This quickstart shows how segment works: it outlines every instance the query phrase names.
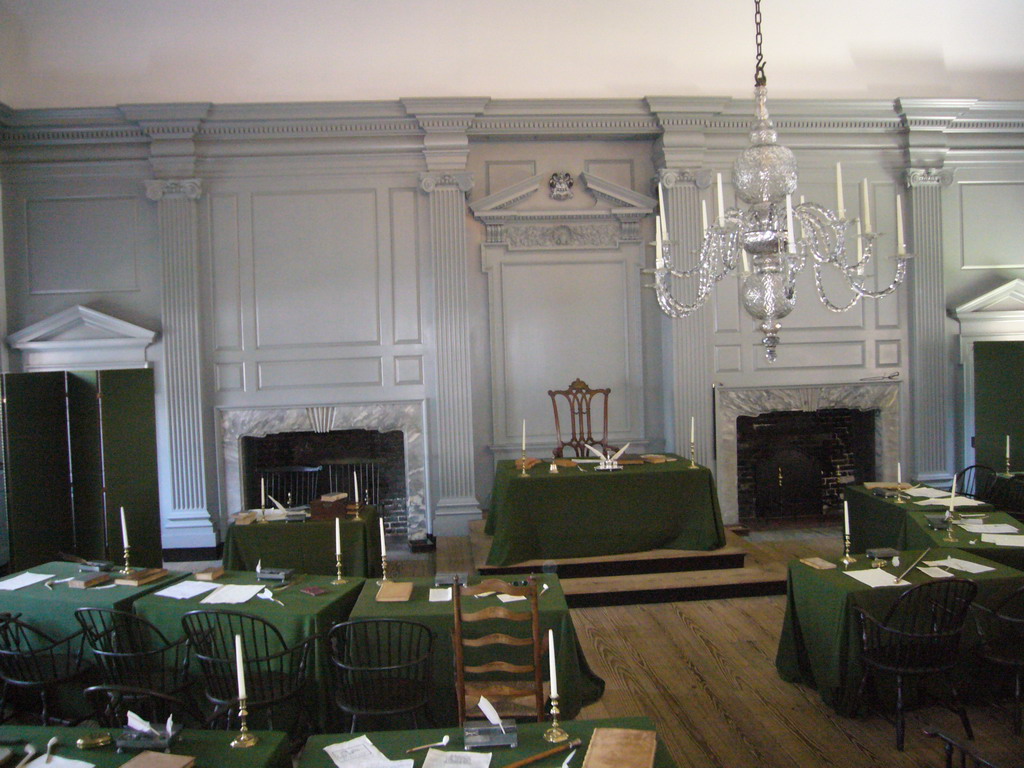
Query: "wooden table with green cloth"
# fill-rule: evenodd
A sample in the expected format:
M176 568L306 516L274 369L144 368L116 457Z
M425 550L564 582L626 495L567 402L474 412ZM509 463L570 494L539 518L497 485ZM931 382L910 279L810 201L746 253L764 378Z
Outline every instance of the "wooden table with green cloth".
M230 743L237 731L208 731L183 729L169 751L173 754L194 756L196 768L292 768L287 733L272 731L254 731L259 740L255 746L245 749L232 749ZM138 752L118 752L114 745L81 750L75 746L78 738L107 733L116 738L117 730L92 727L72 727L4 725L0 727L0 744L15 752L14 762L23 757L26 745L31 744L41 755L45 754L48 741L55 736L59 740L54 755L67 759L83 761L101 768L118 768L134 757Z
M171 572L156 581L138 587L119 585L111 586L118 574L112 573L112 580L106 584L84 589L70 588L64 578L96 576L95 572L81 572L77 564L54 560L21 573L47 574L52 576L52 583L47 588L47 579L12 591L0 591L0 611L20 614L22 619L57 639L67 636L81 629L74 616L75 609L82 607L96 607L130 612L135 601L150 593L186 578L189 574L181 572Z
M447 751L463 751L463 732L458 728L376 732L365 734L373 744L391 760L412 759L415 767L423 766L428 750L406 754L406 749L437 742L448 736L451 740L443 749ZM550 723L531 723L518 723L518 745L514 748L498 747L491 750L474 750L492 753L491 765L498 768L537 754L557 746L543 739L543 735ZM593 732L597 728L613 728L652 731L656 728L647 717L623 717L597 720L566 721L561 723L570 738L583 740L571 765L581 766ZM316 735L308 738L296 768L333 768L334 764L324 749L331 745L345 742L364 734L344 733ZM654 768L672 768L676 766L663 741L659 738L653 764ZM535 763L540 768L561 765L570 753L567 751Z
M286 645L291 646L313 635L326 632L336 623L347 620L365 580L357 577L346 577L346 584L334 585L328 576L297 574L285 589L272 589L273 597L280 602L254 597L242 604L205 604L200 601L209 593L189 598L179 599L152 594L134 603L134 613L154 623L172 642L183 635L181 620L185 613L196 610L226 610L246 613L265 619L280 631ZM326 701L329 663L322 642L315 645L312 671L319 693L314 723L327 713ZM227 571L216 581L216 585L245 584L263 584L270 588L277 586L273 581L257 581L253 572ZM321 594L313 595L303 592L306 587L326 590Z
M713 476L709 469L670 455L675 461L626 465L618 471L597 471L595 463L560 468L556 474L549 471L549 462L541 462L523 475L512 460L498 462L485 532L494 537L486 564L495 566L510 565L528 560L585 557L663 549L708 550L725 546L725 535Z
M910 510L906 512L907 520L905 541L907 549L922 549L930 547L955 547L1008 566L1024 571L1024 546L1003 545L982 540L982 533L968 531L954 523L949 530L937 530L930 527L926 516L935 512ZM988 512L983 519L963 518L961 522L965 524L1001 524L1013 527L1017 535L1024 535L1024 525L1006 512ZM956 541L952 542L947 541L947 534L951 534ZM968 514L964 509L960 512Z
M856 607L864 608L880 619L889 605L908 588L900 586L872 588L852 577L840 566L834 569L816 569L795 559L789 564L786 609L776 659L776 667L781 677L788 682L803 683L816 689L824 702L843 715L852 715L861 675L859 618L856 613ZM943 560L948 556L990 566L993 570L975 574L953 571L958 577L968 578L978 583L979 591L976 600L990 606L1023 582L1024 572L959 549L935 548L928 553L926 560ZM884 569L891 574L903 573L924 550L907 550L900 553L900 567L889 565ZM968 665L974 659L970 649L973 639L967 636L973 625L967 622L960 658ZM903 578L914 586L931 579L915 568ZM870 559L861 556L849 570L872 568Z
M264 567L289 568L301 573L327 575L336 575L335 524L332 519L297 522L278 521L228 526L223 551L224 568L232 570L253 570L261 559ZM359 518L349 517L340 520L343 572L346 576L376 577L381 575L381 558L376 507L364 506Z
M451 601L429 602L429 589L435 585L432 578L412 578L399 581L411 581L414 586L410 600L403 602L377 602L376 597L378 586L376 581L367 581L350 616L351 620L383 618L413 620L428 626L432 630L433 642L432 684L435 691L427 712L435 726L458 722L454 677L454 653L451 634L453 627L453 605ZM562 716L567 719L575 716L583 705L598 700L604 692L604 682L591 671L578 641L558 576L552 574L534 575L540 591L547 587L540 595L538 602L542 635L552 628L556 647L556 660ZM474 599L472 610L502 604L495 596ZM506 608L528 610L528 603L524 601L504 604ZM523 575L499 577L508 582L528 578Z

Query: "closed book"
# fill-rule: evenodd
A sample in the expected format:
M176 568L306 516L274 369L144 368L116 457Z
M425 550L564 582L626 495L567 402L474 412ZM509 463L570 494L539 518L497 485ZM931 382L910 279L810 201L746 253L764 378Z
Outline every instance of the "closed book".
M158 568L148 568L134 571L130 574L120 575L114 580L117 585L138 586L152 582L165 576L168 572L166 569Z
M412 582L399 582L384 580L381 585L376 596L376 600L382 602L394 602L409 601L413 590L413 586Z
M66 583L68 587L78 589L84 589L104 583L109 582L111 578L110 574L102 572L96 572L92 573L84 573Z
M195 579L202 581L214 581L224 574L224 568L219 566L211 566L199 571L195 573Z
M657 741L656 732L631 729L611 728L595 728L582 764L582 768L649 768L653 765Z
M195 756L180 755L145 750L138 753L128 761L122 764L121 768L191 768L195 763Z

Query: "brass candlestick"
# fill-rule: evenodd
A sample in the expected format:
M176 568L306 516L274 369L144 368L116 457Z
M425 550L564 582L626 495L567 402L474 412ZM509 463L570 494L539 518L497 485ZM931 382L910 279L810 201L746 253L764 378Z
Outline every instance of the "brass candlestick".
M382 554L381 560L382 566L382 581L388 581L387 570L387 559L386 554Z
M556 743L565 741L569 738L566 731L560 727L558 716L560 712L558 705L558 696L551 696L551 704L550 708L552 721L550 726L545 732L543 737L546 742Z
M255 746L259 740L257 736L249 731L247 727L247 719L246 698L239 698L239 710L240 730L237 736L231 741L230 746L233 748L247 748Z
M348 581L343 577L342 554L340 553L336 553L336 578L331 583L335 585L345 584Z
M690 464L691 468L698 468L695 460L695 445L694 441L690 441Z
M131 574L132 570L130 566L130 546L126 545L125 544L123 553L124 557L124 567L120 572L125 575Z
M524 446L521 455L521 476L525 477L527 474L526 465L527 467L527 456L526 451Z
M1005 466L1006 474L1009 475L1011 474L1011 464L1010 457L1008 454L1005 459Z
M848 566L855 562L857 559L850 554L850 533L844 533L844 556L840 561L844 566Z

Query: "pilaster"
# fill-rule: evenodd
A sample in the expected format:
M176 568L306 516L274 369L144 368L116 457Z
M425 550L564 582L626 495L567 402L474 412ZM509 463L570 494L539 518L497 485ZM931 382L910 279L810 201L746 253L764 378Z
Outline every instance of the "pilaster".
M472 409L467 286L468 276L465 226L466 194L472 187L472 176L465 173L426 173L421 176L420 187L429 197L432 260L435 286L437 366L438 370L435 425L445 425L435 431L437 496L432 527L433 532L443 534L464 533L469 520L480 518L481 510L476 496L472 420Z
M164 548L214 546L216 542L207 501L203 424L202 391L202 373L198 271L197 201L202 193L199 179L165 179L145 182L147 197L157 202L160 252L163 266L162 325L164 378L169 450L170 509L165 509L163 543Z
M693 419L697 463L711 465L713 457L713 366L710 346L713 330L713 312L706 308L680 319L664 318L665 373L671 396L671 422L665 431L672 450L689 457L691 419ZM702 234L697 213L700 206L699 189L710 184L710 173L663 169L659 172L665 209L661 214L666 220L673 256L679 261L699 251ZM694 287L681 280L674 286L674 294L682 299Z

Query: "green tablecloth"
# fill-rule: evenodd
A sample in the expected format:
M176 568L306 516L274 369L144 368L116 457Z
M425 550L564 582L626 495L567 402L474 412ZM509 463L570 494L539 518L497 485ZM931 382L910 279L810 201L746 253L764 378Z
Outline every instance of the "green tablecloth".
M412 598L406 602L376 602L377 585L376 581L367 581L351 614L350 619L377 618L393 618L417 621L429 626L433 635L433 685L435 693L429 706L429 713L435 725L457 723L457 708L454 684L454 654L451 635L453 624L453 602L429 602L429 589L434 585L431 578L400 579L414 582ZM578 641L558 577L553 574L535 575L539 584L547 584L548 588L540 597L538 603L542 633L552 628L554 632L562 718L573 718L583 705L598 700L604 692L604 682L591 671ZM495 597L471 598L481 608L502 603ZM528 610L526 602L511 602L505 607ZM526 578L522 576L502 576L507 580Z
M326 632L336 623L347 619L363 584L363 578L347 577L347 583L340 585L331 584L332 579L326 576L300 575L293 586L275 592L273 596L285 605L254 597L244 604L233 605L200 603L205 595L184 599L175 599L151 594L135 602L135 613L153 622L171 641L183 636L181 617L189 611L205 609L219 609L239 611L266 619L281 632L286 644L291 646L313 635ZM328 677L328 658L321 642L314 647L313 672L319 691L317 717L326 714L326 693ZM227 571L216 583L221 584L258 584L252 572ZM319 587L327 590L325 594L309 595L300 590L306 587Z
M333 520L308 520L304 522L286 522L280 521L228 526L223 551L224 568L251 572L261 558L264 567L290 568L300 573L331 575L336 574L335 537L335 525ZM376 577L381 575L380 549L376 507L363 507L361 519L348 518L341 520L343 574L362 577Z
M413 747L438 741L447 734L450 738L446 751L461 751L463 747L462 730L450 728L419 730L379 732L367 734L372 743L392 760L414 759L414 766L421 766L426 758L427 750L407 755L404 751ZM548 723L519 723L518 728L518 745L515 749L495 748L492 752L491 765L497 768L557 746L543 740L543 733L549 727ZM594 728L622 728L655 731L653 723L646 717L629 717L608 719L564 722L563 726L571 739L579 737L583 741L572 761L573 766L581 766ZM327 746L351 740L360 734L318 734L308 739L296 768L333 768L334 764L323 750ZM659 738L653 768L675 768L676 764L669 754L663 742ZM538 768L547 768L560 765L569 754L566 752L537 763Z
M175 754L195 756L195 768L291 768L287 733L271 731L255 731L260 740L256 746L245 749L232 749L229 744L236 732L229 731L206 731L185 729L180 734L171 751ZM110 729L24 726L5 726L0 726L0 742L16 753L15 761L20 760L26 743L32 743L42 755L50 738L56 736L60 741L55 755L69 759L86 761L100 768L117 768L135 756L135 752L118 753L114 745L81 751L75 747L76 740L85 735L105 732L114 734Z
M493 537L487 565L509 565L535 559L571 558L645 551L658 548L708 550L724 546L725 539L714 479L708 468L691 466L687 459L659 464L627 465L615 472L597 472L592 463L551 473L547 462L536 465L523 477L513 461L499 461L485 531Z
M71 589L66 583L54 584L50 590L41 582L13 591L0 591L0 610L21 614L23 619L55 637L63 637L78 631L80 627L74 617L75 609L82 607L92 607L112 609L130 612L134 602L149 593L186 578L187 573L172 572L157 581L139 587L103 585L86 589ZM72 576L77 576L80 572L77 564L55 561L32 568L31 572L41 574L52 574L57 580Z
M1024 547L1005 546L982 541L980 534L966 532L961 527L954 525L951 530L956 543L945 542L947 531L930 529L925 515L932 512L911 510L907 512L906 541L907 548L920 549L931 547L955 547L1024 571ZM981 522L988 524L1006 524L1013 525L1019 534L1024 534L1024 526L1006 512L989 512Z
M844 569L819 570L793 560L788 567L787 604L776 660L777 671L784 680L804 683L817 689L823 700L842 714L851 714L861 674L859 625L854 607L863 607L880 617L887 606L904 591L904 587L882 587L873 589L845 574ZM937 548L926 559L943 559L948 555L993 566L994 570L977 574L956 574L976 581L979 587L977 601L990 604L1020 584L1024 574L1018 570L961 550ZM905 570L922 552L910 550L901 553L901 568L888 567L889 572ZM922 583L930 579L916 569L904 578L914 584ZM862 556L850 569L870 568L870 561ZM972 643L965 637L964 650Z

